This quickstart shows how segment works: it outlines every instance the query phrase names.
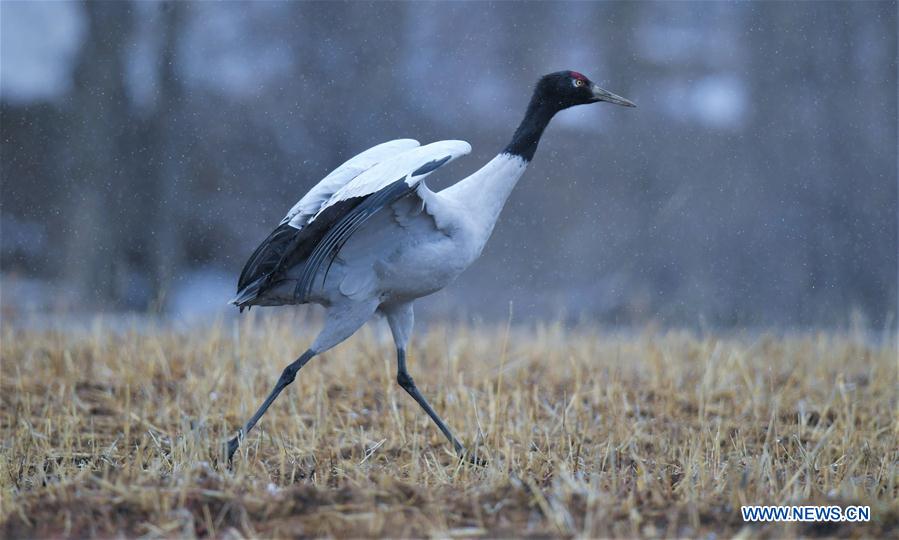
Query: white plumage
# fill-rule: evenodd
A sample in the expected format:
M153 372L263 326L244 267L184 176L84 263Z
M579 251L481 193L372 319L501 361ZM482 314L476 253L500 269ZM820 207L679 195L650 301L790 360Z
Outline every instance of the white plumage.
M334 192L327 202L322 205L319 213L340 201L358 197L362 197L375 193L397 181L403 179L408 187L413 187L433 172L437 168L412 176L415 172L430 163L435 163L439 167L448 163L463 155L470 153L471 147L467 142L449 140L435 142L427 145L413 148L386 158L364 171Z
M333 194L363 172L383 161L411 149L419 146L419 142L413 139L398 139L383 143L368 149L345 162L329 174L317 184L291 208L281 223L289 222L295 228L299 229L308 223L309 219L317 213Z

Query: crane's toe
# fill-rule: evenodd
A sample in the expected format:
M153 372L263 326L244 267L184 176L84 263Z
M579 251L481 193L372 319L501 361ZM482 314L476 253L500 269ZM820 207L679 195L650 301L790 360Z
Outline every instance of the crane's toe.
M483 456L477 453L462 449L462 451L457 453L460 459L465 461L472 465L479 467L486 467L489 463L487 459Z
M230 467L233 456L237 449L239 445L239 438L240 437L236 436L229 440L224 446L224 452L227 457L227 461Z

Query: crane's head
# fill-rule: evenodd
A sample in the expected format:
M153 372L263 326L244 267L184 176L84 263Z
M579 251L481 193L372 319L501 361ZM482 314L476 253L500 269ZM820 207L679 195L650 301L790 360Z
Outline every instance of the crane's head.
M601 102L607 102L628 107L636 107L635 103L601 88L579 72L573 71L560 71L545 75L539 80L534 91L534 98L546 105L561 110L577 105Z
M537 83L523 119L504 152L521 158L529 162L533 157L542 133L555 114L564 109L578 105L601 102L603 101L629 107L637 107L631 101L600 88L581 73L574 71L561 71L544 75Z

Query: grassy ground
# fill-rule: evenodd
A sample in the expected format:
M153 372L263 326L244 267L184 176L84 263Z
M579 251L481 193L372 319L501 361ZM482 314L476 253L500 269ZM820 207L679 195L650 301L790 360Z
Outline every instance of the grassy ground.
M639 536L772 535L899 536L899 430L897 394L897 352L892 342L873 344L849 335L811 334L795 337L699 338L687 333L651 331L630 335L553 326L519 329L433 326L415 337L409 366L422 390L466 444L475 445L491 462L483 469L457 463L443 438L416 404L396 384L392 344L370 329L309 364L263 419L229 470L220 463L219 446L262 400L284 365L307 346L311 338L296 331L309 325L292 318L260 318L250 315L237 325L221 324L194 333L148 328L112 333L100 325L84 333L3 329L0 471L2 536L6 538L60 536L429 536ZM870 504L871 523L744 525L739 512L742 504Z

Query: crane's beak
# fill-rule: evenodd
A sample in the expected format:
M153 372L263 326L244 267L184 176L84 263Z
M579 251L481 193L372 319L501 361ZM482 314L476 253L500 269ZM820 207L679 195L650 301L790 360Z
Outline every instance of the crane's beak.
M592 91L595 102L604 101L623 106L630 107L636 107L635 104L627 99L605 90L594 84L592 87Z

